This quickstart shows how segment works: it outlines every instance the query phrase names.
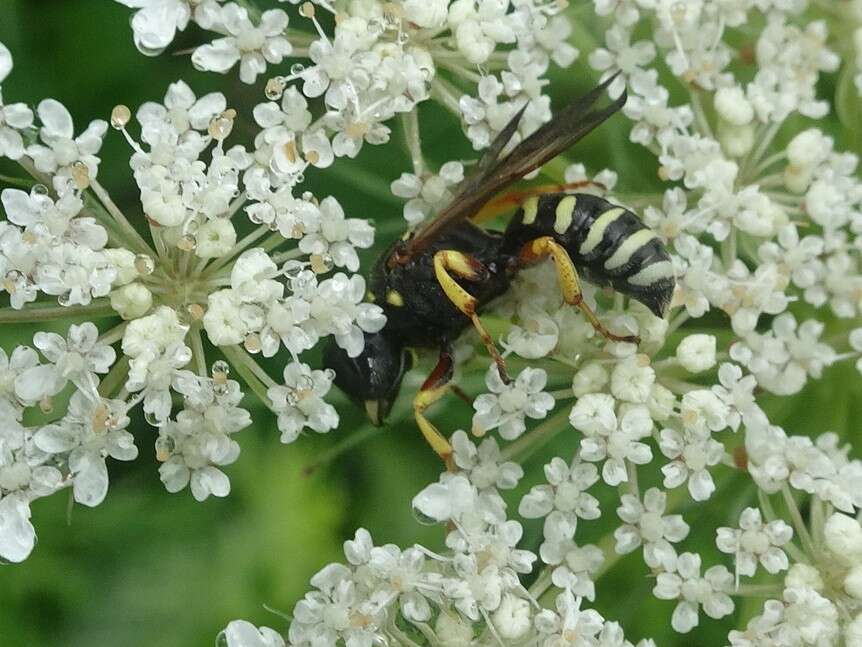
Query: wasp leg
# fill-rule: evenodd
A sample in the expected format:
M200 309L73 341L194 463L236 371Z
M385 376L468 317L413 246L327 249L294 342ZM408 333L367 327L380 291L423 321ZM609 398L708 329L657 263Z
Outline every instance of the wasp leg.
M471 220L475 223L480 223L506 213L518 207L528 198L548 194L568 192L590 186L594 186L606 191L605 186L600 183L587 180L563 184L547 184L534 186L519 190L506 191L496 196L483 207Z
M584 314L597 332L610 341L639 343L640 339L637 335L621 336L611 333L599 320L587 303L583 301L579 278L574 264L565 249L549 236L544 236L525 244L520 253L519 260L522 265L529 265L549 256L554 262L559 279L564 301L569 304L577 306Z
M505 383L510 383L504 360L476 312L476 299L456 282L455 276L472 281L483 281L488 271L481 263L472 257L461 252L450 250L442 250L435 253L434 258L435 275L444 292L453 304L464 314L470 318L482 341L489 353L496 363L501 380Z
M442 350L437 364L416 395L413 402L415 420L423 436L432 448L445 463L448 471L452 472L456 471L453 456L453 448L449 442L424 415L425 410L442 397L453 387L450 382L453 371L453 367L451 357L448 352Z

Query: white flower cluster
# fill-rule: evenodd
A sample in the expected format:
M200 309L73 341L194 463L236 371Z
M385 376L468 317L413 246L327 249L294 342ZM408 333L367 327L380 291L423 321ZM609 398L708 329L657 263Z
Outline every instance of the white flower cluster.
M221 634L230 647L415 645L561 647L631 647L620 624L587 607L597 600L597 580L625 554L642 554L641 575L654 577L652 594L667 602L671 628L681 633L734 612L737 597L768 599L759 615L726 639L734 647L862 644L862 464L834 433L791 434L768 418L764 400L796 394L838 362L862 360L862 189L856 157L817 124L829 111L818 81L862 54L862 2L845 2L846 26L825 10L812 19L807 0L593 0L589 27L601 23L604 40L587 58L616 96L627 90L631 140L655 156L660 193L626 193L627 179L563 161L543 170L557 185L572 184L632 208L668 246L678 282L667 321L638 304L586 284L582 298L615 334L639 336L640 344L605 341L576 308L565 306L550 262L520 272L493 311L515 380L506 382L493 364L475 401L471 432L454 432L449 469L412 499L415 516L445 528L445 550L375 544L363 529L344 545L346 564L329 564L312 577L312 590L296 606L286 635L235 620ZM283 443L337 428L340 416L326 398L335 377L300 357L329 336L353 358L363 351L365 334L384 329L383 311L366 299L357 250L371 248L375 232L367 220L348 217L338 201L303 190L304 175L349 162L366 145L387 144L397 118L412 165L389 185L411 227L449 202L470 161L426 162L417 106L435 100L457 117L475 151L485 148L516 111L525 108L515 142L550 119L549 66L570 67L579 53L569 42L575 16L564 3L535 0L370 0L297 2L295 19L310 31L288 29L288 11L219 0L118 0L131 8L134 41L143 54L160 54L190 22L219 36L191 53L195 68L223 73L237 66L245 84L268 75L250 147L226 144L240 116L217 91L199 98L183 80L135 112L139 138L129 132L132 110L116 105L109 123L127 139L141 206L130 219L96 179L106 122L95 121L77 138L67 109L51 98L35 106L0 103L0 155L16 161L35 179L28 191L9 187L0 196L6 218L0 225L0 277L11 306L0 311L4 323L75 315L123 319L114 326L71 325L66 336L45 332L0 358L0 558L20 562L34 547L29 501L70 486L77 502L96 506L108 488L105 459L131 460L138 453L127 428L130 409L138 403L156 431L155 450L164 487L203 499L231 490L225 468L239 457L234 434L250 424L235 372L275 416ZM713 528L717 553L708 557L692 550L698 527L679 510L712 500L721 470L751 483L740 491L740 505ZM521 462L553 439L555 454L516 507L525 524L508 516L510 492L526 474ZM280 384L256 359L282 356ZM0 84L12 69L11 54L0 44ZM68 393L69 407L53 415L53 398ZM521 546L525 531L533 532L537 554ZM226 359L207 361L204 338ZM606 540L593 539L602 522Z
M624 112L633 122L630 139L654 153L664 191L656 195L626 194L611 170L590 179L580 164L547 173L559 183L575 183L643 213L644 220L669 246L678 280L669 323L618 296L608 308L601 292L585 285L584 297L614 332L640 336L641 345L605 342L575 309L564 307L551 263L520 272L494 312L510 325L502 337L508 355L529 363L511 383L504 382L492 365L485 379L488 390L474 399L473 435L497 431L507 446L487 437L477 449L462 430L452 435L454 467L413 499L418 515L448 525L445 555L416 546L420 570L401 580L424 595L424 604L376 594L383 585L347 554L352 567L327 567L322 573L338 573L340 612L329 613L337 598L331 582L299 604L286 643L335 645L339 643L579 645L627 644L619 626L582 607L596 598L596 581L620 556L640 550L657 598L673 602L670 626L685 634L707 618L729 617L738 597L773 597L745 631L732 631L727 642L736 646L862 644L856 514L862 506L862 465L834 434L790 435L770 421L758 402L761 398L794 395L838 361L854 360L862 367L862 328L839 327L833 334L827 308L840 319L858 319L861 313L862 189L855 155L844 153L820 127L800 130L792 115L823 119L829 106L816 92L821 72L835 72L847 47L824 20L809 21L806 2L594 0L595 13L606 18L605 43L589 55L589 64L607 77L621 71L610 92L630 92ZM458 101L469 138L480 149L512 114L500 108L522 93L533 97L526 114L542 112L541 67L514 79L524 69L520 40L499 77L481 68L477 96ZM708 502L717 490L716 470L729 467L749 476L758 492L757 504L714 529L720 564L689 549L690 526L678 511L681 500ZM403 213L410 223L419 222L444 205L464 168L449 161L436 173L427 169L413 116L402 121L414 169L392 183L392 193L408 200ZM570 454L553 458L545 467L546 483L533 485L517 507L522 518L543 520L538 555L517 550L522 525L507 518L499 490L512 488L525 472L516 460L558 433L572 435ZM448 17L468 6L478 15L451 32L469 62L492 66L494 46L511 38L503 4L449 2ZM268 631L235 621L224 633L230 647L266 644ZM583 530L615 508L620 521L610 542L589 543ZM698 332L695 322L715 309L727 317L735 339ZM441 72L453 69L432 51L438 74L431 83L431 98L451 103ZM763 22L750 48L737 49L736 31L752 21ZM678 78L687 102L672 105L679 92L660 81L659 60ZM639 476L654 466L661 486L641 490ZM761 573L787 577L772 584L748 584ZM609 510L598 502L608 489L620 502ZM528 589L519 583L527 568L535 575ZM803 518L797 499L807 498L810 514ZM558 379L562 368L572 371L571 385ZM349 634L357 626L371 629L368 636ZM752 66L753 73L740 74L739 60ZM795 311L801 300L818 310ZM552 29L565 39L562 19Z
M366 220L347 218L335 198L316 199L309 191L293 198L306 164L330 165L333 155L328 139L318 129L302 135L303 163L291 159L289 116L276 106L281 122L269 123L272 104L261 104L254 113L265 123L252 148L225 145L237 116L218 91L198 98L184 81L171 84L162 102L147 102L134 113L141 132L137 141L127 129L133 112L122 104L113 108L110 124L125 137L132 149L130 164L140 197L138 214L125 215L98 180L99 150L109 123L96 120L76 138L69 111L54 99L43 100L34 111L24 104L0 105L0 154L19 163L32 177L31 189L3 188L0 199L6 217L0 224L0 289L10 299L1 320L10 322L81 316L101 322L69 326L67 339L54 333L36 333L32 348L21 346L2 355L3 426L0 444L0 558L21 561L31 552L36 537L29 521L29 501L70 486L77 502L93 506L103 501L108 484L105 458L132 460L139 453L126 429L131 410L140 403L146 422L156 428L155 451L165 489L174 493L189 486L195 499L228 495L231 483L222 469L236 460L240 450L232 435L250 424L249 414L239 406L243 390L227 375L233 369L278 418L283 442L292 442L306 428L322 434L338 426L338 413L323 399L332 384L331 374L311 370L298 356L331 335L353 357L363 351L364 333L378 331L386 322L379 307L365 302L364 279L332 269L359 270L358 249L372 246L374 231ZM167 45L164 21L174 13L181 28L184 3L144 3L132 21L141 45L153 49ZM195 11L240 40L243 71L260 70L237 6L212 3L196 3ZM285 347L285 386L280 386L258 363L253 355L274 356ZM11 56L5 47L0 48L0 83L12 68ZM229 361L206 359L204 336ZM228 38L205 52L227 59ZM284 49L277 40L260 45L266 57ZM53 412L54 398L70 397L66 410ZM262 30L264 36L284 29L276 24ZM28 408L41 409L41 418L24 415ZM285 93L284 109L291 109L291 93ZM105 318L115 318L114 327L100 325Z

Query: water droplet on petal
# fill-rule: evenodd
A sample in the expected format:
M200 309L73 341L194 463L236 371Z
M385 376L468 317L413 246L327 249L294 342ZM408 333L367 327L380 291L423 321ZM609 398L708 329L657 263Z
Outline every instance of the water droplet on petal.
M438 525L438 521L426 515L422 512L416 506L412 506L412 515L417 523L428 526Z

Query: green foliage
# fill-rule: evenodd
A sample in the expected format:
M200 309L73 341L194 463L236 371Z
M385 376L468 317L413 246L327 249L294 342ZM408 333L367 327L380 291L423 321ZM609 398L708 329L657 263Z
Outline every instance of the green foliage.
M442 528L420 526L410 513L412 495L437 476L440 465L420 437L409 414L407 388L390 427L305 477L302 470L349 434L363 432L359 412L343 400L339 408L345 422L339 432L282 447L272 414L253 410L254 427L239 434L242 458L227 469L234 488L229 498L196 503L188 491L169 495L159 482L152 450L153 433L140 421L132 426L143 457L131 465L110 463L112 486L104 505L92 510L76 506L69 515L62 495L39 500L32 507L40 543L26 563L0 568L0 645L43 646L190 647L209 644L230 619L241 617L284 630L286 620L263 609L263 605L288 613L307 589L310 576L327 562L341 559L341 544L360 525L368 527L377 542L442 546ZM0 38L13 52L16 68L4 85L5 98L36 103L41 97L54 96L68 106L79 126L96 117L106 118L114 104L160 99L169 82L184 77L198 93L220 88L243 116L262 98L262 88L242 86L235 77L196 73L186 56L143 57L133 48L128 9L114 2L86 0L4 0L0 5ZM600 612L623 623L631 640L650 635L661 645L718 644L717 637L757 610L744 606L724 622L706 621L689 637L672 633L668 620L673 604L651 597L653 582L635 556L619 560L599 584ZM401 229L400 207L387 189L406 167L406 156L394 145L382 150L366 146L358 159L308 177L316 193L336 195L353 215L375 219L380 230L379 247L393 239ZM795 398L763 398L768 414L794 434L834 430L848 439L853 423L862 417L857 374L850 364L833 367ZM619 171L625 191L656 191L655 158L630 143L619 118L572 152L594 172L607 165ZM719 492L711 503L684 510L694 531L688 547L714 556L714 528L733 522L755 494L743 478L726 470L719 477ZM126 161L129 152L122 138L109 132L100 176L121 205L136 214L136 192ZM423 106L419 113L430 161L441 162L471 151L465 142L454 154L450 146L457 121L435 106ZM838 77L834 132L847 127L853 136L837 145L862 152L862 115L850 68ZM564 432L528 460L523 486L509 497L510 504L541 478L541 466L552 454L571 450L577 440ZM436 407L431 416L447 431L469 426L470 408L454 398ZM587 539L607 542L615 526L612 499L605 491L602 522L584 525ZM551 75L560 101L585 89L572 85L566 73ZM581 26L575 37L584 57L594 44L595 25ZM3 333L2 346L8 348L31 337L34 327ZM538 522L525 523L525 547L537 551L541 531ZM729 324L724 316L709 319L717 334L729 339ZM193 30L179 38L176 50L197 44L199 36ZM469 393L482 391L481 381L464 383ZM5 163L0 174L14 174L16 169ZM249 140L251 131L239 129L238 136Z

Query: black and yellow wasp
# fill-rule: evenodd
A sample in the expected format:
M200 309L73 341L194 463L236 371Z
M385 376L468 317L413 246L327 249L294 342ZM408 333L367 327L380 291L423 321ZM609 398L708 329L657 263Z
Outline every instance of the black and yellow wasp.
M608 331L581 297L580 277L600 286L607 286L646 305L657 317L665 316L676 283L670 258L661 240L630 211L593 195L561 191L574 185L514 193L521 206L503 233L484 229L471 221L482 212L511 202L511 197L494 197L581 139L625 105L625 94L605 108L592 109L612 79L608 80L574 102L503 156L503 151L517 128L523 109L502 129L471 175L463 181L451 203L432 221L406 234L379 257L370 277L370 298L383 308L388 321L380 333L366 334L364 351L353 359L333 343L324 349L324 364L335 371L335 384L365 409L374 424L381 424L396 398L409 363L408 347L434 348L441 352L438 363L413 400L416 423L431 446L451 466L451 445L424 416L425 409L451 389L452 365L449 345L472 324L496 363L503 381L508 381L505 363L478 316L482 309L507 290L514 275L521 269L548 257L554 262L565 303L579 307L598 332L609 340L639 342L636 337L615 335Z

